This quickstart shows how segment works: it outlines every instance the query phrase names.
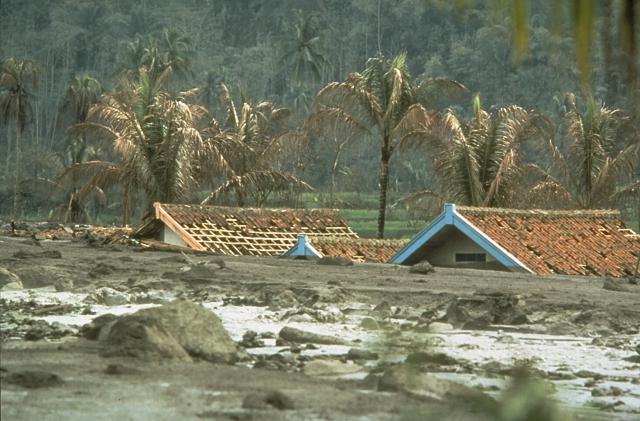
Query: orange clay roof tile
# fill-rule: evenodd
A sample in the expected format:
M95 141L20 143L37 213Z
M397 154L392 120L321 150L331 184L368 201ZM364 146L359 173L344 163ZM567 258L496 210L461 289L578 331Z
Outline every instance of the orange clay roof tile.
M455 209L470 222L532 270L539 274L549 274L553 273L577 275L624 276L633 273L640 250L640 236L625 227L618 211L601 210L595 211L555 211L476 208L459 206Z
M324 256L331 256L344 257L356 262L383 263L389 261L396 252L406 245L407 241L403 240L386 240L334 237L311 237L311 245Z
M170 218L178 225L179 234L190 246L227 255L261 255L278 256L290 249L295 244L298 234L303 233L315 236L334 236L350 238L357 238L337 209L269 209L241 208L195 205L156 204L156 215L159 219Z

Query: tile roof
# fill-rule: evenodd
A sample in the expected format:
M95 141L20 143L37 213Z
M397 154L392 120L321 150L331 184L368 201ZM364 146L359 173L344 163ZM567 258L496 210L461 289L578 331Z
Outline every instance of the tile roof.
M312 238L309 239L313 247L324 256L335 256L344 257L356 262L364 263L365 262L382 263L386 262L399 250L408 242L404 240L387 240L371 239L349 238L323 237Z
M290 249L296 242L298 234L307 234L315 236L358 238L337 210L329 209L268 209L242 208L196 205L161 204L155 203L156 218L162 221L186 242L188 246L197 250L206 250L227 255L261 255L278 256Z
M606 210L570 211L521 210L486 208L475 208L459 206L455 209L466 219L537 274L566 274L577 275L624 276L633 273L640 250L640 236L625 227L618 211Z

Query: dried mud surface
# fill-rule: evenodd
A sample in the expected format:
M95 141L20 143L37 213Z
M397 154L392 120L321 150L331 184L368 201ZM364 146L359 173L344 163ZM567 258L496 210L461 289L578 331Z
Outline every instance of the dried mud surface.
M179 297L199 303L218 302L229 306L265 307L274 311L290 311L320 324L338 320L348 314L362 312L388 339L449 325L463 330L507 331L589 337L634 355L640 327L640 287L617 280L618 291L603 288L603 278L543 276L474 270L437 268L435 273L413 274L405 267L377 264L358 264L351 266L319 265L312 261L271 258L225 257L142 250L124 245L102 245L82 240L46 241L0 236L0 267L19 277L25 291L52 291L93 297L80 303L45 304L34 301L10 301L8 289L0 292L2 319L1 370L2 382L2 419L28 420L35 419L356 419L422 419L429 415L441 419L493 419L471 405L461 405L455 400L388 391L376 385L385 367L369 367L367 377L313 375L312 369L345 375L338 366L356 358L375 359L377 354L363 352L353 359L345 354L327 358L305 357L301 349L312 349L312 339L280 341L282 358L262 358L248 352L269 335L236 338L241 356L235 365L204 362L155 361L143 362L129 358L105 358L100 355L101 342L84 338L81 326L52 326L34 320L41 315L91 312L91 305L157 305ZM443 358L432 361L427 357L427 367L457 365L475 374L477 367ZM359 348L359 340L339 338L352 348ZM621 418L639 416L632 407ZM616 411L616 404L603 409Z

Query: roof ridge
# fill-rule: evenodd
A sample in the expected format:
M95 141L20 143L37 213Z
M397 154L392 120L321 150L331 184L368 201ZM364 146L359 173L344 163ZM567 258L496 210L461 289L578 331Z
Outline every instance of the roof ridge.
M484 207L456 206L456 210L463 213L480 214L505 215L521 216L564 217L595 217L620 218L620 211L615 209L588 209L566 210L531 209L498 208Z
M307 211L312 212L333 212L340 213L342 210L335 208L267 208L245 207L224 206L214 205L190 204L164 203L158 203L162 207L181 207L202 208L216 210L229 210L235 212L245 212L249 211L254 212L268 212L272 211L279 212L291 211L298 212L303 212Z
M367 243L379 245L395 245L408 242L408 240L402 239L383 239L361 238L349 238L337 236L326 236L310 234L307 234L311 241L325 242L327 243L332 242Z

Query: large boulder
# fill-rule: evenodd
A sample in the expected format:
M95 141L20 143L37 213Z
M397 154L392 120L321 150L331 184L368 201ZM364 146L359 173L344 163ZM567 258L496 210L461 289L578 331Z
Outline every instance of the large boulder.
M123 355L140 356L144 358L158 357L188 360L193 357L212 362L234 363L237 357L237 351L236 346L224 328L219 318L214 314L200 305L180 299L171 303L158 307L141 310L131 315L122 316L112 325L105 339L107 355Z
M17 289L22 289L23 287L22 283L19 276L14 273L3 267L0 267L0 289L4 290Z

